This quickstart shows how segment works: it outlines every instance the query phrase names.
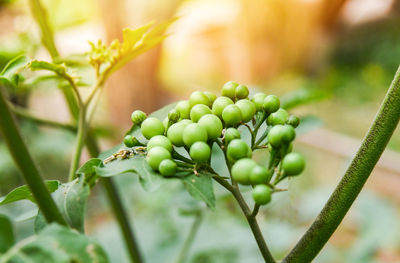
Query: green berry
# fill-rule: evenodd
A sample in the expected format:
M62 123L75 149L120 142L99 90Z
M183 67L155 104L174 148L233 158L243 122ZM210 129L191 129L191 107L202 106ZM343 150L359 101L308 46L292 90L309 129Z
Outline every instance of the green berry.
M162 174L164 176L170 176L175 175L177 168L177 164L173 161L170 159L164 159L159 165L158 169L161 175Z
M148 151L146 158L147 162L152 169L154 170L158 170L160 164L163 160L167 159L171 159L171 155L169 151L164 148L159 146L155 146Z
M269 95L264 99L263 104L263 108L266 113L270 114L275 112L279 109L280 105L280 101L278 97L274 95Z
M236 87L239 85L236 82L230 81L226 83L225 83L221 91L222 96L228 97L232 99L233 100L235 100Z
M289 117L289 115L287 111L281 108L275 112L271 114L270 115L267 119L267 123L268 125L272 125L285 124Z
M245 99L241 99L234 104L237 106L238 106L241 112L242 120L243 122L247 122L251 120L254 116L256 112L256 107L252 101Z
M244 99L248 97L249 93L249 88L248 90L247 86L243 85L238 85L235 90L235 93L236 99Z
M189 98L189 103L191 108L196 105L201 104L208 105L206 106L211 106L211 102L207 95L200 91L196 91L192 93Z
M168 114L168 119L170 122L175 123L180 119L180 112L176 109L172 109Z
M252 170L250 174L250 181L252 185L263 184L268 183L270 180L272 175L270 171L265 167L260 165L256 165Z
M198 104L194 106L193 106L190 112L190 119L194 122L198 122L201 117L207 114L211 114L212 112L209 107L203 104Z
M171 152L173 148L171 141L165 136L161 135L157 135L157 136L152 137L147 144L147 150L149 150L154 147L157 146L163 147L164 148Z
M134 136L130 135L126 135L124 138L124 143L126 147L132 147L136 146L140 144L136 138Z
M186 120L190 122L189 123L184 120L181 121L170 126L167 132L167 136L168 138L172 143L174 145L178 147L184 146L183 137L183 131L186 126L190 123L193 123L189 120Z
M191 123L193 124L189 124L184 128L183 133L183 141L186 146L189 147L194 143L200 141L206 142L208 138L206 129L196 123Z
M190 106L189 101L179 101L175 107L175 108L180 114L180 118L183 119L189 119L190 115Z
M251 184L250 179L250 173L257 164L254 160L248 158L244 158L239 160L232 166L231 171L233 179L237 182L244 185L249 185Z
M263 106L264 100L265 99L267 95L263 93L256 93L251 100L255 105L257 110L258 111L259 111L263 110Z
M142 122L141 126L141 130L144 137L148 139L150 139L155 136L158 135L163 135L165 130L163 123L158 119L154 117L150 117L148 118Z
M247 144L247 143L240 139L234 139L228 144L227 151L227 155L234 160L238 160L243 158L250 157L251 157L251 155L249 156L249 151L250 153L251 154L251 149Z
M147 117L146 113L143 113L145 112L138 110L134 110L136 111L132 112L131 117L132 122L137 125L140 125Z
M290 115L287 121L287 125L288 124L294 127L294 128L298 127L299 123L300 125L300 120L297 116L291 115Z
M216 95L214 93L206 91L205 93L204 91L204 93L209 99L211 103L212 104L216 99Z
M208 138L209 140L213 140L219 138L222 132L223 126L221 120L216 116L212 114L208 114L203 116L202 116L198 122L198 124L204 128L207 132Z
M282 141L286 143L289 143L294 140L296 135L295 130L292 125L283 125L283 127L281 129L282 137Z
M256 204L260 205L264 205L269 203L271 200L272 189L266 185L262 184L259 184L254 187L252 194L254 200Z
M300 154L296 152L293 152L288 154L283 158L282 163L282 167L285 173L285 175L290 176L298 175L299 174L304 170L305 166L305 161L304 157Z
M226 142L228 143L235 139L240 139L241 137L240 133L236 128L230 127L225 130L225 134L224 137Z
M283 142L282 137L283 131L282 133L283 125L276 125L272 127L267 136L268 141L272 146L276 148L281 146Z
M194 161L201 162L207 162L210 158L211 154L211 150L208 144L204 142L200 141L193 143L191 147L189 152L191 157Z
M226 107L225 108L222 113L222 118L227 126L233 126L239 123L242 119L241 112L240 108L236 105L232 104L234 105L229 105Z
M218 97L214 102L212 106L212 110L213 114L219 116L217 117L222 118L222 113L225 108L229 105L234 104L234 103L230 98L222 96L223 97Z

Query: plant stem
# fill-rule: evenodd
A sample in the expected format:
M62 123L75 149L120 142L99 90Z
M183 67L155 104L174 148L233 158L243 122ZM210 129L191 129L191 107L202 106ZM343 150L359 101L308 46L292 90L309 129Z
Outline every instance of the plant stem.
M75 149L72 160L71 161L69 173L69 181L71 181L75 178L76 174L75 173L79 165L79 163L81 155L85 140L86 130L87 126L86 119L86 107L81 106L83 107L81 108L80 108L78 120L78 129L76 143Z
M51 196L43 181L38 169L29 153L10 110L7 105L7 103L2 86L0 86L0 130L12 156L16 164L20 170L32 193L40 209L43 213L47 222L56 222L62 225L67 225Z
M189 233L179 254L178 258L176 262L179 263L184 263L186 259L189 252L190 248L192 245L195 237L197 233L202 222L203 217L201 212L200 212L198 213L197 213L194 221L192 225Z
M138 245L136 241L134 233L131 226L129 222L128 216L125 211L120 197L117 189L113 181L109 178L102 178L102 182L105 189L112 208L115 215L119 224L120 229L123 236L130 256L131 262L137 263L141 263L143 262Z
M255 203L253 210L251 214L252 217L256 217L256 215L257 215L259 211L260 205L256 204Z
M362 188L387 145L400 119L400 67L399 67L372 125L364 139L359 149L340 182L320 213L316 219L294 248L282 262L311 262L329 239L338 226L341 222Z

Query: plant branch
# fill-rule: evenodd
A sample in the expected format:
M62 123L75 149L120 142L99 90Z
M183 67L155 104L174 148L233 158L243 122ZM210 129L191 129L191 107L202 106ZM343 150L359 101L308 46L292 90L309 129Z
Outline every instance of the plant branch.
M75 173L79 165L79 163L82 151L85 141L86 131L87 127L86 118L86 108L82 107L79 112L78 125L78 129L76 143L75 149L72 160L71 161L69 173L69 181L71 181L75 178L76 174Z
M256 215L257 215L259 211L260 205L256 204L255 203L253 210L251 214L252 217L256 217Z
M294 248L282 262L311 262L329 239L341 222L349 209L361 190L388 143L400 119L400 67L399 67L372 125L364 139L359 149L340 182L320 213L316 219Z
M192 225L188 235L180 252L178 258L176 262L179 263L184 263L186 259L189 252L190 248L192 245L195 237L197 233L202 222L203 216L201 212L200 212L196 214L195 219Z
M0 86L0 131L16 164L20 170L32 193L40 209L43 213L47 222L56 222L62 225L67 225L50 194L40 174L38 169L29 153L10 110L8 107L2 86Z

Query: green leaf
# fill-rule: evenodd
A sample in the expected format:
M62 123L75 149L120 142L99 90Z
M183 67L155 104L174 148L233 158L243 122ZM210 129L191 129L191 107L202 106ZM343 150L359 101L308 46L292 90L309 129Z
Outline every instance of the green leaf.
M10 203L22 200L29 200L35 203L34 197L33 196L30 190L27 185L23 185L13 190L5 196L0 198L0 205L4 205ZM45 182L45 183L47 187L50 192L53 192L59 188L60 184L60 182L56 180L50 180Z
M129 158L121 159L119 158L115 160L109 162L102 167L97 167L96 171L99 176L106 177L116 176L117 175L131 173L137 174L139 176L139 180L143 188L147 191L151 191L156 190L159 186L161 182L161 175L160 175L151 169L143 155L136 155Z
M84 220L86 209L88 197L89 197L90 189L89 185L85 184L84 179L78 178L73 181L61 185L52 195L55 202L61 213L69 226L81 232L84 232ZM39 212L37 217L35 220L35 229L37 232L42 230L45 225L45 220L41 212Z
M103 248L96 242L86 236L68 228L55 224L50 224L40 232L40 234L30 237L18 243L0 258L0 263L12 263L16 262L21 263L41 263L46 262L69 263L73 262L86 263L105 263L109 262L106 254Z
M33 70L45 70L50 71L54 73L59 77L63 78L71 84L72 82L74 85L78 85L78 81L76 77L72 76L68 71L67 67L63 64L54 64L46 61L32 60L29 64L30 69Z
M22 77L18 72L28 64L30 60L28 57L24 56L18 56L13 59L9 61L9 62L4 68L0 74L0 84L9 87L13 87L15 88L23 78Z
M188 191L191 196L198 200L203 201L212 209L215 209L215 198L211 176L207 173L199 173L197 177L194 173L188 176L182 178L182 182Z
M328 98L329 94L329 93L320 89L312 88L302 88L304 89L299 89L292 92L288 93L281 97L281 107L287 110L306 104L322 100Z
M5 252L11 247L12 247L15 241L14 238L14 234L13 227L12 223L8 217L0 214L0 253L4 253Z
M96 168L102 165L102 160L97 158L93 158L89 160L77 170L76 174L79 175L84 175L85 181L91 188L94 186L96 181L98 177L96 172Z

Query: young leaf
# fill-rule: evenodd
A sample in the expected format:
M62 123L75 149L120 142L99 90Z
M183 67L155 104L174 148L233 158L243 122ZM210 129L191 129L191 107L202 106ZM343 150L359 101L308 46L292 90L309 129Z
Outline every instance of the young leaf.
M14 262L29 263L55 262L62 263L69 263L73 262L86 263L105 263L109 262L106 253L100 245L86 236L68 228L55 224L50 224L40 232L40 234L30 237L18 243L4 254L0 259L0 263L10 263Z
M22 200L29 200L35 203L35 201L31 192L27 185L23 185L13 190L5 196L0 198L0 205L4 205L10 203ZM60 182L56 180L50 180L45 182L45 183L47 187L50 192L53 192L59 188L60 184Z
M63 64L54 64L49 62L36 60L32 60L29 64L30 69L33 70L45 70L50 71L54 73L58 76L66 80L70 84L76 86L77 84L77 79L69 73L65 65Z
M9 61L9 62L4 68L0 74L0 84L2 84L9 87L16 87L18 84L21 78L19 71L23 68L28 64L30 60L28 57L24 56L18 56L13 59Z
M78 178L73 181L63 184L52 194L54 200L61 213L69 226L81 232L84 232L84 218L86 210L87 202L90 190L89 186L85 183L83 179ZM39 212L37 217L35 220L35 230L40 231L46 224L43 216L41 212Z
M14 242L14 235L13 226L10 220L7 216L3 215L0 214L0 253L2 253L6 252L9 248L13 246Z
M191 196L198 200L203 201L212 209L215 209L215 197L213 188L212 179L210 175L206 173L199 173L197 177L194 173L188 176L182 178L182 182L188 191Z

